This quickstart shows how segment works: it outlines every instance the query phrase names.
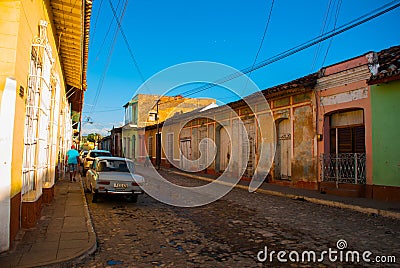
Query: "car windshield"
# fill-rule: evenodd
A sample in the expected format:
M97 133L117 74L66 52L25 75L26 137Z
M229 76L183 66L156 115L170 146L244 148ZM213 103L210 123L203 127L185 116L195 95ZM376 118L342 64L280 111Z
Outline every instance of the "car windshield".
M91 157L96 158L96 157L105 156L112 156L110 152L91 152Z
M130 168L133 172L134 164L131 162L127 162L123 160L100 160L98 164L97 171L102 172L130 172Z

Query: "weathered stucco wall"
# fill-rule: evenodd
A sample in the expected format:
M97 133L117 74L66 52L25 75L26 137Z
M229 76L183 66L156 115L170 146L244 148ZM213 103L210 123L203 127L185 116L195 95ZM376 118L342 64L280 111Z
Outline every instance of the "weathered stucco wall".
M307 105L293 108L293 143L294 147L293 149L292 172L292 176L293 180L302 181L316 181L316 165L314 155L314 146L315 130L313 122L313 110L311 105Z
M187 123L183 129L179 132L179 130L183 123L185 115L179 116L167 125L164 125L162 130L163 158L167 147L167 134L173 134L174 157L175 163L180 162L180 147L183 143L187 146L184 140L190 140L190 159L195 160L199 158L199 142L206 137L214 141L217 147L217 151L216 156L211 165L207 167L207 172L218 172L222 171L227 167L229 160L232 160L232 170L239 168L239 163L243 157L242 144L239 140L239 129L234 127L239 115L249 136L249 160L243 177L251 178L253 175L260 157L266 157L260 155L260 150L262 141L268 139L269 135L276 132L273 130L268 130L268 134L260 135L260 130L256 124L254 116L249 108L245 104L234 107L235 113L228 112L223 106L197 115L200 118L202 114L206 117L215 119L199 118L191 121ZM273 108L274 120L279 121L285 119L289 119L291 124L290 131L290 145L291 150L289 167L292 175L290 179L294 183L298 182L317 183L316 173L315 122L315 112L313 104L312 92L307 92L269 101ZM258 110L257 112L261 125L266 118L260 115L262 112L266 116L268 111ZM148 136L155 130L146 130L146 143ZM231 143L240 146L234 146L235 150L231 151ZM224 129L219 128L221 127L216 121L223 125ZM260 166L261 169L265 168Z
M175 97L163 96L160 98L160 96L154 95L139 94L137 97L138 101L138 127L143 127L147 125L155 124L157 122L149 122L149 110L154 110L155 111L157 107L156 102L160 99L158 107L159 117L159 122L161 122L172 116L176 113L185 113L201 107L204 107L212 103L216 103L215 99L203 99L189 98Z
M285 97L270 101L277 130L278 140L279 138L279 124L284 120L290 120L290 162L284 165L289 165L290 173L290 180L292 183L303 182L317 183L317 167L316 148L315 143L316 139L315 114L312 92L306 92L304 93ZM277 151L275 155L274 164L272 168L272 176L276 179L280 177L278 166L282 164L279 155L279 146L277 146Z

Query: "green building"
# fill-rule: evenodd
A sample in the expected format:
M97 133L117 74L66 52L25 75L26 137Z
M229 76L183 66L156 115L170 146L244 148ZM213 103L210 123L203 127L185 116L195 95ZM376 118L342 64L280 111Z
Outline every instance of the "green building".
M372 161L373 177L373 186L371 190L372 198L390 201L400 201L400 103L400 46L395 46L377 53L377 58L379 67L369 81L371 97L372 135L372 143L373 157Z

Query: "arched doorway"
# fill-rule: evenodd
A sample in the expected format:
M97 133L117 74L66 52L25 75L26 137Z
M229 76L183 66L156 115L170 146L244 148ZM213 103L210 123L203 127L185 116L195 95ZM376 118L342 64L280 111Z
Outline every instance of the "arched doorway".
M229 162L230 156L230 139L228 134L226 128L222 127L220 130L220 156L219 171L222 172L227 168Z
M226 127L225 127L221 125L216 126L215 141L217 148L217 152L215 160L215 168L216 172L224 172L227 167L229 162L230 156L230 138L227 131Z
M324 135L326 138L324 144L324 153L322 154L321 171L322 181L329 182L359 184L366 184L366 157L365 134L364 112L363 109L354 109L350 110L337 111L325 115L324 124Z
M277 127L277 145L275 163L275 178L278 179L291 180L291 125L289 119L283 119L278 122Z
M192 152L191 151L191 141L190 137L186 137L188 138L181 138L180 140L181 162L180 160L181 165L181 169L182 168L185 170L191 169L189 163L191 159Z

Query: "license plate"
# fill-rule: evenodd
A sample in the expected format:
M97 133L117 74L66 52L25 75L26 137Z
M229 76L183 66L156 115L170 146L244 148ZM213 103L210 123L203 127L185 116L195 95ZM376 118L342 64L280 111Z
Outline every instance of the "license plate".
M119 183L114 183L114 188L123 188L124 189L128 187L128 185L127 184Z

